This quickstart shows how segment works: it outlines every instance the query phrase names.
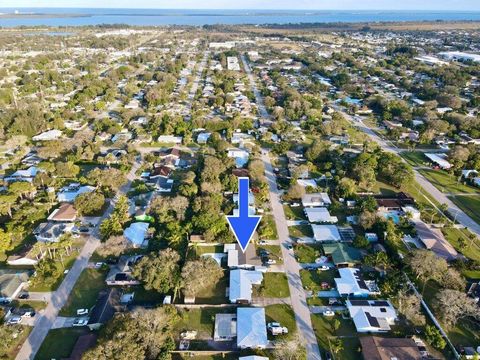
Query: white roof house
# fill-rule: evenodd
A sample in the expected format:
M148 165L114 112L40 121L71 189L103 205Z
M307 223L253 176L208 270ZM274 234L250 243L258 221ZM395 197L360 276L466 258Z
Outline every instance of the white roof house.
M340 241L341 237L337 226L335 225L312 225L311 224L314 235L315 240L318 241Z
M429 153L425 153L425 156L430 159L433 163L437 164L440 168L448 170L453 166L446 160L445 159L446 155L442 154Z
M32 140L35 141L44 141L55 140L61 137L62 135L62 131L58 130L50 130L37 135L32 137Z
M305 207L317 207L328 206L332 203L327 193L312 193L310 194L306 194L302 196L302 205Z
M95 191L95 187L91 186L81 186L77 183L73 183L65 187L63 187L57 195L57 198L59 202L73 202L76 198L78 196L81 194Z
M366 297L378 293L378 288L376 285L375 281L363 279L361 275L360 270L356 268L339 268L338 270L341 278L334 278L338 292L341 296L352 297Z
M167 135L162 135L158 137L157 141L160 143L168 143L181 144L183 140L183 137L179 136Z
M261 356L253 355L249 356L239 357L239 360L269 360L269 358Z
M304 211L309 221L309 222L328 223L334 223L338 222L338 218L334 216L331 216L327 208L323 207L314 207L312 208L305 208Z
M298 184L304 187L313 187L313 188L317 187L317 184L315 180L313 179L297 179L297 184Z
M201 132L203 133L199 133L197 137L197 143L202 144L208 143L207 142L209 138L210 138L211 134L210 132Z
M229 297L230 303L251 303L252 297L252 285L260 285L263 279L263 274L258 271L253 271L241 269L230 270Z
M36 167L32 166L27 169L23 170L18 170L9 176L4 178L5 181L8 182L21 181L25 181L32 182L36 175L40 170Z
M233 158L235 159L236 167L240 168L247 164L247 163L249 159L249 152L245 150L241 149L229 149L227 155L228 157Z
M397 315L396 311L389 301L385 300L347 300L346 303L347 308L358 332L388 332L397 319Z
M242 349L249 348L266 348L268 341L266 327L265 312L265 308L237 308L237 347Z
M140 222L135 222L137 223L132 223L129 227L124 230L124 237L135 246L140 247L144 246L145 240L149 225L148 223Z

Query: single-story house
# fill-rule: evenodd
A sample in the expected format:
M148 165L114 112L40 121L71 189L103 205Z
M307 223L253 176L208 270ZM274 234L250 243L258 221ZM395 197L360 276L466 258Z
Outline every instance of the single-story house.
M302 205L305 207L328 207L332 203L327 193L321 192L323 193L316 193L306 194L302 196Z
M239 243L231 244L224 244L224 250L227 254L227 266L231 269L257 269L261 268L262 264L261 258L256 254L256 249L253 242L251 242L244 253L238 244Z
M136 222L131 224L128 228L125 229L123 234L126 239L136 247L146 247L149 241L146 239L149 226L149 224L144 222Z
M323 244L323 248L326 255L331 257L334 264L339 268L344 267L353 267L361 261L362 257L361 252L357 249L345 243L339 242L334 243L327 243Z
M267 347L268 343L265 314L265 308L256 307L254 308L237 308L237 347L242 349L251 348L255 349L258 348L262 349Z
M54 129L55 130L52 130L46 131L42 133L32 137L32 140L35 141L48 141L55 140L61 137L62 135L62 131Z
M309 222L318 223L337 223L339 219L335 216L331 216L327 208L323 207L307 207L309 208L304 208L304 211L307 217Z
M203 133L199 133L197 137L197 143L200 144L206 144L211 135L211 133L209 132L201 132Z
M317 187L317 184L315 180L313 179L297 179L297 184L302 186L303 187L313 187L313 188Z
M445 238L443 234L440 229L435 229L427 225L421 220L414 220L414 223L418 239L424 244L426 248L434 252L436 255L445 259L448 261L456 259L458 255L457 251L453 247Z
M159 177L161 177L168 178L170 175L173 169L164 165L160 165L153 168L149 173L149 178L152 179Z
M88 326L91 330L95 330L99 329L102 325L109 321L114 315L117 308L120 308L120 290L117 288L109 288L101 291L98 296L96 303L93 309L90 314L88 322Z
M59 208L55 209L49 216L46 220L57 222L74 222L76 219L77 212L73 205L69 203L62 203Z
M329 241L340 241L341 239L340 233L337 226L335 225L312 225L311 224L314 235L314 239L317 241L322 241L320 242Z
M357 332L388 332L397 319L397 314L395 309L388 300L347 300L346 305L352 319L353 319Z
M32 166L27 169L19 170L18 170L4 179L5 182L12 182L21 181L32 182L40 170L36 167Z
M439 166L442 169L447 170L451 168L452 166L446 159L447 156L444 154L428 153L424 153L425 156L429 159L435 164Z
M57 195L57 200L60 202L74 202L77 196L81 195L80 194L92 192L96 189L92 186L82 186L78 183L73 183L61 188Z
M245 150L241 149L237 149L233 148L234 149L229 149L227 155L229 158L233 158L235 159L235 163L237 168L241 168L247 164L250 156L249 152Z
M140 255L134 255L130 256L124 255L126 256L121 256L117 264L110 267L110 271L107 275L106 280L107 285L116 286L126 286L139 285L140 281L136 280L132 275L133 266L144 256Z
M37 264L44 257L48 250L38 248L33 246L24 248L21 252L18 252L14 255L10 255L7 259L7 264L11 266L33 266Z
M71 233L74 227L74 223L64 223L48 222L46 223L42 223L37 226L33 233L38 241L45 242L58 242L61 236L67 233Z
M232 303L251 303L252 297L252 285L260 285L263 279L263 274L258 271L239 269L235 269L230 271L229 294L229 301Z
M421 360L423 357L418 347L418 346L412 338L388 338L373 336L359 337L362 351L362 356L364 360L389 360L393 359L400 360Z
M18 270L4 269L0 269L0 301L11 301L21 292L23 288L27 283L30 276L30 272L26 270Z
M239 357L239 360L269 360L269 358L267 357L259 356L255 355L251 355L249 356Z
M171 192L173 188L174 181L173 179L169 179L165 177L157 177L155 182L154 185L157 191L163 193L169 193Z
M166 135L162 135L158 137L157 142L162 143L166 143L181 144L183 140L183 137L179 136Z
M341 296L348 297L348 298L355 297L367 297L371 295L379 294L379 290L377 286L375 281L371 280L365 280L362 275L359 269L355 268L340 268L338 270L341 278L335 278L334 280L336 284L337 290Z

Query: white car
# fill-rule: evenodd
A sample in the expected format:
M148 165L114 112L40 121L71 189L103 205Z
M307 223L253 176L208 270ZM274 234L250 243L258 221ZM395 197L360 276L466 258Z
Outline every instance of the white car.
M327 271L331 268L327 267L329 266L323 265L317 268L319 269L317 270L322 271Z
M272 259L268 259L267 262L267 264L271 265L276 264L276 260Z
M95 264L95 268L98 269L99 269L106 263L102 262L98 262Z
M86 326L88 324L88 320L86 319L84 319L76 318L72 324L72 326L76 327L79 326Z
M14 316L10 318L9 318L7 322L7 324L12 325L16 324L20 324L22 321L22 317L18 316Z
M259 245L265 245L268 243L264 240L260 240L259 243Z
M77 315L80 316L84 315L88 315L89 310L87 309L77 309Z
M330 310L327 310L322 313L324 317L325 316L330 317L335 316L335 313L334 312Z

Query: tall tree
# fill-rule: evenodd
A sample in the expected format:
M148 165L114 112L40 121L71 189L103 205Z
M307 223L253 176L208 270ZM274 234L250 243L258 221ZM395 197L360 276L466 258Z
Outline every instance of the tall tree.
M201 257L200 259L187 262L184 266L181 273L183 290L186 295L195 297L201 291L214 285L221 279L224 274L222 269L214 259L207 257Z

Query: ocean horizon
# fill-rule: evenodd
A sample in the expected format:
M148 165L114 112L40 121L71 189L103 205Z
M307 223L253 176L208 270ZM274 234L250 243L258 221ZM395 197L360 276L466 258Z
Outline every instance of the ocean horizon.
M196 26L223 24L227 25L246 24L258 25L267 24L330 23L348 23L410 21L480 21L480 11L469 11L385 10L263 10L247 9L241 10L201 9L153 9L101 8L0 8L0 27L37 26L81 26L111 24L123 24L135 26L191 25Z

